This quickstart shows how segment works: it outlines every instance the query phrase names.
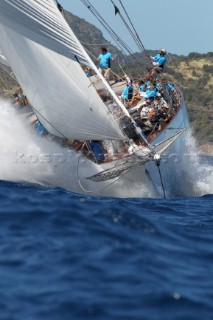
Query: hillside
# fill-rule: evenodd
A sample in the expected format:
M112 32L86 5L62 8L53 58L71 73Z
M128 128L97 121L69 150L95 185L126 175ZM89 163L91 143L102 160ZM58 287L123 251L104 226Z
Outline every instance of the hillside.
M64 16L66 20L71 27L74 32L78 37L78 38L84 46L92 55L91 57L93 58L94 62L96 62L96 58L99 54L99 49L102 45L107 47L109 51L113 52L113 54L117 56L118 54L122 59L123 55L118 49L118 48L110 44L111 43L104 38L102 33L98 28L84 20L66 11L65 10Z
M190 118L195 135L200 145L207 146L208 152L213 153L213 53L203 54L191 53L187 56L178 56L168 54L168 61L165 70L165 76L180 87L184 94L189 113ZM139 74L138 67L132 63L129 57L125 57L117 48L109 43L103 36L102 32L93 25L65 11L65 18L84 46L88 50L92 53L92 57L96 63L95 57L97 57L99 53L99 47L102 45L106 46L115 56L119 56L119 61L123 61L122 66L125 72L132 76L135 76ZM9 75L11 71L4 66L0 65L0 95L11 98L17 84ZM140 71L147 72L148 61L143 54L136 53L135 56L144 66ZM113 62L113 68L116 73L122 75L121 69ZM155 54L156 52L149 51L150 54Z
M200 144L208 143L213 143L213 53L203 54L192 53L185 57L181 56L174 60L170 61L166 70L168 73L171 80L178 84L183 91L189 112L191 122L195 132L195 134Z

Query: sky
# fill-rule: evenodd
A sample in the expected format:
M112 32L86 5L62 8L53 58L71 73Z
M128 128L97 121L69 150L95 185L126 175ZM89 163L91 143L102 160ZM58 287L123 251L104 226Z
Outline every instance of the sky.
M180 0L176 1L166 0L155 0L151 1L143 0L121 0L128 13L134 26L138 33L141 39L143 44L146 49L157 50L161 48L165 48L169 52L173 54L183 55L187 55L191 52L205 53L209 52L213 52L213 0ZM110 0L89 0L90 2L107 22L125 42L129 44L131 48L135 51L137 50L127 32L118 15L115 17L113 6ZM64 9L82 18L91 23L100 29L107 40L113 42L109 35L105 31L97 20L87 8L83 4L81 0L58 0ZM119 0L114 0L114 2L122 11Z

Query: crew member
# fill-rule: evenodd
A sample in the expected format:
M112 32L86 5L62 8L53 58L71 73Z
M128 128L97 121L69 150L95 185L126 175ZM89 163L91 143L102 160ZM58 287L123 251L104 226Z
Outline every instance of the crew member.
M114 61L114 59L111 53L107 51L108 50L104 47L101 47L100 50L101 53L100 54L98 57L99 62L100 62L99 66L99 70L103 76L107 79L109 79L109 75L111 68L111 61Z
M165 49L161 49L158 54L153 57L154 56L146 55L151 59L152 63L153 67L154 67L154 71L157 73L159 73L163 71L165 63L166 63L166 59L165 54L166 56L166 51Z

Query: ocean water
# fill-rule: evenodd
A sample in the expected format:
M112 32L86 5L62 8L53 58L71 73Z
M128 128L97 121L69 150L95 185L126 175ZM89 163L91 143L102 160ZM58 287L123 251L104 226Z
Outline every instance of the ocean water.
M79 195L59 188L52 189L44 187L1 181L0 186L0 289L0 319L8 320L31 319L35 320L88 319L154 319L199 319L212 320L213 314L213 195L206 195L202 197L170 200L97 198Z
M197 191L189 197L162 199L154 199L149 197L121 199L96 197L75 192L75 182L70 165L63 162L61 157L62 147L37 136L22 117L18 116L8 101L0 101L1 110L0 127L1 164L0 173L0 320L56 320L77 319L118 320L198 320L213 320L213 170L213 158L198 155L196 148L192 146L195 156L191 165L191 175ZM55 163L48 163L38 160L37 156L45 152L56 155ZM24 154L26 160L24 164L20 158L17 166L17 153Z

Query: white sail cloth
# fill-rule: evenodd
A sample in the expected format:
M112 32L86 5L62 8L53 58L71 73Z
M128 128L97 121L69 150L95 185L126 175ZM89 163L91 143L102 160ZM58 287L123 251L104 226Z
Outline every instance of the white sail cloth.
M4 64L4 65L8 66L8 64L5 57L2 55L1 48L0 51L0 63Z
M53 0L0 0L0 30L1 48L18 81L22 87L40 120L49 132L58 136L79 140L83 139L92 140L117 139L125 139L124 135L95 90L76 59L87 64L91 64L91 61L78 40L71 30L62 16Z

